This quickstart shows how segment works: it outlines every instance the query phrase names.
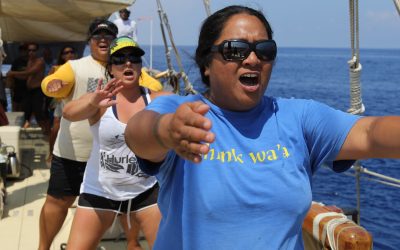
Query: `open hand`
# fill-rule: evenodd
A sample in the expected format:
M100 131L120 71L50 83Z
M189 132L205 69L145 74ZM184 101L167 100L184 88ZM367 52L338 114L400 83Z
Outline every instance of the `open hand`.
M94 106L99 107L106 108L113 105L117 103L115 99L113 98L123 87L123 85L121 85L121 80L116 80L118 79L113 78L105 84L106 85L102 88L103 83L102 85L103 80L101 79L100 79L96 89L90 101L90 104Z

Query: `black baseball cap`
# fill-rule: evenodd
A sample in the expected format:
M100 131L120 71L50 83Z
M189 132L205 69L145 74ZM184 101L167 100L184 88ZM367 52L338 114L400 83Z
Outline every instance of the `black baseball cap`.
M119 13L123 13L124 12L130 14L130 10L126 8L119 10Z
M88 37L89 39L94 35L102 31L105 31L116 37L118 33L118 29L116 25L113 23L107 20L101 19L95 19L91 24L89 28Z

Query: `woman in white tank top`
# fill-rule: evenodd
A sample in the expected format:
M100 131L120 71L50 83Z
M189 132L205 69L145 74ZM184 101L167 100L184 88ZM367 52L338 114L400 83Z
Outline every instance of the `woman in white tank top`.
M155 178L145 174L140 170L138 160L132 151L127 147L124 137L124 132L128 119L143 108L157 96L170 93L165 92L150 92L145 88L139 86L139 79L141 72L143 51L135 41L127 37L121 37L114 40L110 46L107 67L109 75L114 78L105 84L99 83L95 92L87 94L76 100L70 102L64 107L63 116L70 121L77 121L88 119L93 137L93 147L86 168L77 210L75 214L67 246L71 249L95 249L106 230L111 227L117 215L122 213L121 220L128 242L128 249L140 247L137 241L138 230L142 230L150 246L153 245L161 216L157 206L158 185Z

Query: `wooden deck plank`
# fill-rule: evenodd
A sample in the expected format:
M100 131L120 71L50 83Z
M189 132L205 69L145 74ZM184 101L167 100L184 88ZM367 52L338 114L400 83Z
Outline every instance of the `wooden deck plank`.
M39 218L42 205L43 205L46 194L48 182L49 174L49 170L45 169L35 169L31 177L27 178L26 195L25 203L23 213L21 230L20 249L29 249L34 247L37 248L38 244Z
M2 232L0 235L0 242L2 242L2 249L19 249L21 231L25 197L25 188L27 180L23 180L25 181L14 182L9 187L9 181L7 181L7 197L6 201L5 212L3 218L0 222L0 232Z

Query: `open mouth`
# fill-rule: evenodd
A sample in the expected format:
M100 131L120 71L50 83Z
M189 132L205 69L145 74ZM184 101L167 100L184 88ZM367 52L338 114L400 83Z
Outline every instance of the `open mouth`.
M244 74L239 77L239 82L240 80L241 84L248 86L255 86L259 84L259 75L255 73L246 73L248 74Z
M125 76L133 76L134 74L134 72L132 70L128 69L124 71L123 74Z
M107 44L103 43L101 43L100 45L99 43L99 48L103 50L106 49L107 49L107 51L109 46Z

